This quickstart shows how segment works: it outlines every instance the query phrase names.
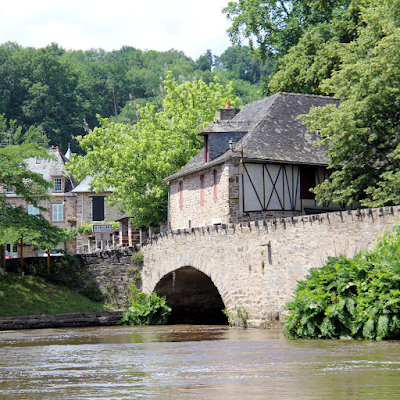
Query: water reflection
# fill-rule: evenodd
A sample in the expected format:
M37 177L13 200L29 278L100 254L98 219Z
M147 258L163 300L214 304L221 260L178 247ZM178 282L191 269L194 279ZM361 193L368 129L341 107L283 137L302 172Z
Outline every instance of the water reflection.
M219 399L356 399L360 398L395 399L400 398L400 387L398 381L400 366L400 342L344 341L286 341L279 330L254 330L230 329L224 326L218 327L177 325L158 327L115 327L6 332L0 332L0 399L132 399Z

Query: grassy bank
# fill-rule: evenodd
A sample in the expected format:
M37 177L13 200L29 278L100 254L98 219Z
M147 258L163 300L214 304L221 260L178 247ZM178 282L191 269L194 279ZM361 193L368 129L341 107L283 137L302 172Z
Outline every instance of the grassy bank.
M90 301L89 299L70 289L50 283L41 278L33 276L27 276L23 277L12 274L8 274L5 276L0 276L0 316L14 316L32 314L53 314L60 313L81 312L100 311L110 309L107 305Z

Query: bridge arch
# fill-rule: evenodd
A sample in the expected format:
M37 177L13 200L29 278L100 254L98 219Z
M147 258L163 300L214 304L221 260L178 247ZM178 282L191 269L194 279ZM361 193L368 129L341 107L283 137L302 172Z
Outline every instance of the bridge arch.
M165 296L172 308L172 312L168 323L175 324L181 324L183 323L196 324L223 325L228 323L226 316L222 312L225 306L221 296L217 288L209 276L195 268L188 266L183 266L172 271L163 276L156 285L154 289L159 296Z

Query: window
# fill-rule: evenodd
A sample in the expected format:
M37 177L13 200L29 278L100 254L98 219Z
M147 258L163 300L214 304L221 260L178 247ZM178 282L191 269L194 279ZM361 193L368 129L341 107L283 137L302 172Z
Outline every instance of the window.
M180 181L179 184L178 188L179 198L179 208L182 212L183 208L183 201L184 203L183 194L183 181Z
M53 204L52 207L52 221L57 221L59 222L64 220L63 213L63 204Z
M308 190L315 187L315 167L313 166L300 166L300 198L303 199L310 199L314 200L315 196Z
M31 215L39 215L40 213L40 212L39 208L34 206L35 205L28 205L28 214Z
M62 192L62 178L54 178L54 192Z
M205 187L204 180L204 174L202 175L200 175L200 206L204 206L204 191Z
M7 185L5 191L7 193L13 193L14 191L14 189L12 185Z
M213 170L213 201L216 202L218 201L218 181L217 170Z
M36 164L41 164L41 157L36 157Z
M92 197L92 221L102 221L105 219L104 214L104 196L94 196L96 197Z

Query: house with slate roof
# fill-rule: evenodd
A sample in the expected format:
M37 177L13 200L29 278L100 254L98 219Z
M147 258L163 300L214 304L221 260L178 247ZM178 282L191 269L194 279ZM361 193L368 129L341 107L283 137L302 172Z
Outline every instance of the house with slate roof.
M52 147L46 150L52 159L43 159L39 157L29 158L26 160L27 168L31 171L42 175L45 180L53 182L54 186L47 191L54 197L50 200L43 200L39 202L40 206L45 207L48 211L43 211L31 204L26 203L22 196L16 194L13 187L6 188L2 188L6 195L7 202L15 207L20 206L29 214L37 215L40 214L53 225L60 227L70 227L68 220L76 218L76 196L71 192L76 185L73 179L67 177L65 172L64 167L70 160L71 153L70 148L64 156L58 147ZM44 256L44 249L38 249L32 246L28 246L24 250L25 257L34 256ZM15 244L9 243L5 245L7 250L13 257L18 257L19 250ZM58 248L62 248L74 253L75 251L75 244L67 243L60 243Z
M217 118L198 134L204 136L204 148L179 171L164 179L164 183L169 183L169 229L175 229L261 219L286 217L346 209L346 204L335 204L331 202L318 203L309 189L324 181L328 176L328 159L325 154L326 146L316 146L315 142L320 139L317 133L309 133L297 116L308 113L311 107L320 107L329 104L339 105L339 99L321 96L286 93L279 92L269 97L248 104L241 110L228 107L217 111Z

